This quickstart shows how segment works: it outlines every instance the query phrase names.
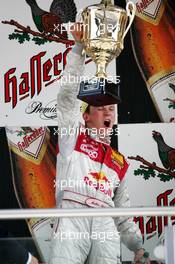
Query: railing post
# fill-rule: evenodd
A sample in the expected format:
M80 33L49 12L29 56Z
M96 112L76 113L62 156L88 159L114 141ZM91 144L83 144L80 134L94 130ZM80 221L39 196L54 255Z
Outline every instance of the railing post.
M169 225L165 227L165 256L166 264L174 264L175 262L175 226L171 226Z

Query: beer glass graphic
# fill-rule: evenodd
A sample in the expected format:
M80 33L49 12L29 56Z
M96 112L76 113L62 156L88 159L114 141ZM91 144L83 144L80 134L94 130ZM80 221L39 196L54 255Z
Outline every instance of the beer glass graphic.
M8 141L11 164L13 185L20 208L51 208L55 207L55 186L56 164L56 138L52 137L48 128L46 127L6 127L6 133ZM52 219L48 218L42 219L31 219L27 220L28 225L32 235L35 239L39 251L44 261L47 261L48 251L49 247L48 245L52 232Z

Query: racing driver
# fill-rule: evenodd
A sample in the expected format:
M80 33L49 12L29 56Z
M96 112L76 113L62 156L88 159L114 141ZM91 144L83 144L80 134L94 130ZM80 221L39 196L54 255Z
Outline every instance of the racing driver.
M65 69L62 84L57 98L58 120L58 128L70 132L62 134L58 133L59 151L57 158L57 168L56 195L57 207L66 208L88 208L92 207L99 208L103 207L107 208L114 207L118 208L131 206L125 182L125 176L128 166L124 156L111 148L108 131L112 128L115 120L115 105L109 105L98 107L90 106L84 103L82 107L83 118L85 122L85 127L79 123L80 111L80 102L77 98L79 87L79 82L66 82L66 80L77 80L77 77L83 76L84 64L84 55L82 55L82 46L80 42L82 32L75 29L71 32L76 42L72 52L68 56L68 62ZM134 261L138 264L144 253L141 231L131 218L125 217L120 217L114 218L106 217L94 217L62 218L58 220L54 230L54 234L51 245L51 249L50 264L115 264L120 263L120 239L134 254ZM99 133L103 129L104 133ZM82 128L88 128L87 130Z

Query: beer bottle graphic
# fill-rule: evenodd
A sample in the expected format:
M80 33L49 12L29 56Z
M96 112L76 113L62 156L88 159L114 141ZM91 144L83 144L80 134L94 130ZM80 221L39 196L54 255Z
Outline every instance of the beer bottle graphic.
M51 208L55 207L55 187L56 165L56 140L51 137L49 129L46 127L6 127L6 132L8 141L11 163L13 184L16 196L20 207L25 208ZM27 220L29 228L33 237L34 237L41 255L44 261L47 261L48 251L48 244L52 231L52 219L46 218L44 219L33 219Z
M146 83L151 97L162 122L175 122L175 6L172 0L154 0L150 1L140 0L132 0L136 5L136 14L133 25L131 29L131 39L135 57L142 75Z

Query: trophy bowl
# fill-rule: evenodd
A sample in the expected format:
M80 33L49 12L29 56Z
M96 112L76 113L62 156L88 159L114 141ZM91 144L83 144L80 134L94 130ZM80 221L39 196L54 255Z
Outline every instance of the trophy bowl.
M86 102L91 105L97 106L113 104L120 102L119 87L116 83L109 82L107 76L106 69L110 61L119 56L124 46L123 43L126 35L131 25L135 15L135 6L132 2L128 2L126 6L126 10L118 6L114 6L112 0L102 0L100 4L92 5L85 8L82 13L83 27L83 36L81 41L83 45L84 51L95 63L97 67L95 77L90 80L86 81L80 83L80 90L78 96L79 99ZM127 27L128 18L129 18L129 22Z

